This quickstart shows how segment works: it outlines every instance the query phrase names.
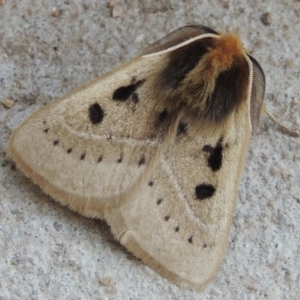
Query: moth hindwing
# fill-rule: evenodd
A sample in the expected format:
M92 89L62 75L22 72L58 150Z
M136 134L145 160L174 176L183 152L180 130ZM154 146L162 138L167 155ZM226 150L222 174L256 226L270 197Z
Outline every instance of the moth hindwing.
M145 49L142 55L75 91L37 111L14 132L9 142L8 151L20 169L46 192L61 203L86 216L106 219L116 238L130 251L155 270L175 283L200 291L210 282L221 264L228 238L240 178L251 133L257 127L264 96L265 81L263 72L257 61L244 50L239 39L233 34L221 35L208 27L195 25L181 28Z

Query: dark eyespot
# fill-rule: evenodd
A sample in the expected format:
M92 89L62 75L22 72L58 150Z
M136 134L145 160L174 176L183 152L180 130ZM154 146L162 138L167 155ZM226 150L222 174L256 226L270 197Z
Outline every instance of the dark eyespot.
M102 160L103 159L102 154L98 159L98 163L100 163Z
M164 219L166 221L168 221L170 218L170 216L165 216Z
M151 187L152 187L154 183L152 182L154 181L150 181L148 185Z
M68 155L69 154L72 152L72 148L69 148L67 151Z
M193 236L192 236L188 238L188 242L192 244L193 242Z
M55 144L55 146L59 144L59 140L55 140L53 143L54 146Z
M48 133L49 129L50 128L48 128L43 131L46 133Z
M163 199L158 199L157 201L157 205L160 205L162 203Z
M87 154L83 153L80 157L81 160L84 160L85 159L85 155Z
M175 229L176 233L177 232L181 229L180 228L178 225Z
M119 163L121 163L123 159L123 155L122 153L120 157L117 161Z
M216 190L214 186L210 184L200 184L195 187L195 191L196 199L201 200L205 200L203 199L209 198L213 196Z
M100 105L97 103L93 103L95 104L90 105L88 110L89 118L92 124L97 124L101 123L104 117L104 112Z

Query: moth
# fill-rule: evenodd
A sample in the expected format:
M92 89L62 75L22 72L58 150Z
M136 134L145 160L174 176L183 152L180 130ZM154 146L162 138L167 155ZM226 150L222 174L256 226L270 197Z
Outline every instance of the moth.
M52 102L36 112L12 133L8 146L8 152L21 170L47 193L62 204L87 217L104 219L109 225L115 238L144 263L174 283L198 291L202 291L214 277L221 264L227 244L237 196L238 185L244 165L251 134L257 129L265 92L265 77L261 66L243 47L239 38L232 34L221 34L206 26L194 25L180 28L146 48L139 56L65 96Z

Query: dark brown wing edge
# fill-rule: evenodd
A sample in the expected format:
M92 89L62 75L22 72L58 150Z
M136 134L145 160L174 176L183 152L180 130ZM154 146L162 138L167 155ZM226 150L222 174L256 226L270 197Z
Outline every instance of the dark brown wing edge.
M253 69L253 78L251 91L250 108L250 116L252 128L252 132L254 133L257 131L259 124L259 120L263 103L264 99L265 91L265 76L263 70L260 65L256 60L255 58L248 54L248 56L252 63Z
M177 45L197 36L205 34L212 34L219 35L219 33L212 29L206 26L202 25L189 25L180 28L170 33L161 39L144 49L141 55L147 55L156 53Z

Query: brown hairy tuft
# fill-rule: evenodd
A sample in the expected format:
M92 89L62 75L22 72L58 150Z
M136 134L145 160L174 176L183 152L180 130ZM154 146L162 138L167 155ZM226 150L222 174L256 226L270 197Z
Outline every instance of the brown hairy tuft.
M219 72L224 71L230 68L234 62L234 58L241 56L245 53L241 40L237 36L233 34L226 34L215 40L215 44L213 48L209 53L209 58L214 68Z

